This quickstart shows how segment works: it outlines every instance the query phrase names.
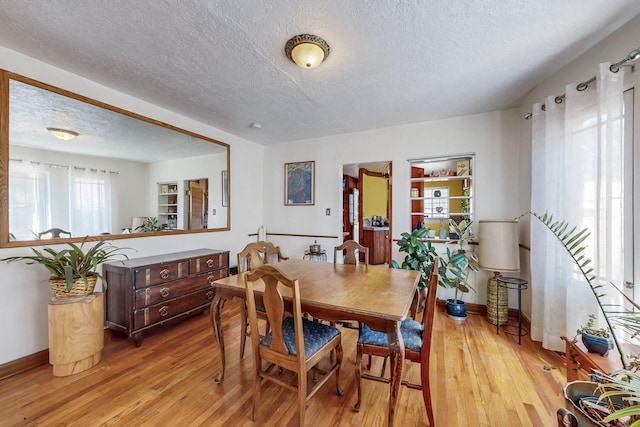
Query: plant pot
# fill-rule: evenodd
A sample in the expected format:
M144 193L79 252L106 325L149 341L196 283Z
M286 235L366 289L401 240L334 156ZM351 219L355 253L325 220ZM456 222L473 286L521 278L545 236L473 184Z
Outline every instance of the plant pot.
M94 291L97 280L97 275L87 275L87 286L85 290L85 281L81 278L74 279L72 289L67 292L67 284L65 279L52 276L49 280L50 286L55 297L60 298L67 298L91 295Z
M457 320L462 320L466 319L466 306L465 302L461 300L447 299L446 302L446 311L449 316Z
M579 401L583 398L587 398L593 401L599 397L600 393L597 389L598 384L590 381L574 381L566 384L563 389L566 402L565 407L574 414L578 421L578 426L601 426L605 425L598 422L591 417L586 411L582 409L583 404ZM623 402L621 397L614 395L611 399L614 405L618 407L626 406Z
M594 335L584 331L581 332L582 341L587 349L589 353L596 353L606 358L610 350L614 348L614 344L613 340L610 336L605 338L600 336Z

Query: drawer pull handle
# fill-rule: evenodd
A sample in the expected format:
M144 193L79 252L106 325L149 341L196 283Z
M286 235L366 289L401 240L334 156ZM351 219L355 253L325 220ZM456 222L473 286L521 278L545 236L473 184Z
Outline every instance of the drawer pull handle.
M165 270L160 271L160 276L162 279L166 279L169 278L170 274L170 271L167 269L163 269Z
M206 296L208 300L212 300L214 296L214 292L212 291L208 291L206 294Z
M215 277L213 275L209 275L207 278L207 283L208 281L209 285L213 285L215 281Z
M160 308L159 311L160 316L165 317L163 316L167 316L169 312L169 308L166 306L164 306Z
M207 259L206 264L208 265L206 266L210 268L214 267L214 260L212 259Z
M162 288L160 291L160 295L165 298L168 296L169 296L170 291L169 288Z

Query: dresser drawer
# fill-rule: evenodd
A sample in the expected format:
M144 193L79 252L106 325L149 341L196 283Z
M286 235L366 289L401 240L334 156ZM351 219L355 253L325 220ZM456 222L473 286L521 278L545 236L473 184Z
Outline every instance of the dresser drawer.
M189 260L190 264L190 274L196 274L204 272L211 271L223 268L228 268L228 260L229 252L219 252L221 253L211 254L207 255L193 258Z
M140 309L182 296L196 291L202 289L211 287L214 281L218 279L218 275L212 274L204 274L168 283L135 290L135 309Z
M187 277L189 274L189 260L151 266L147 268L137 269L135 272L135 288L139 289L150 286L175 280Z
M211 302L215 294L214 288L208 288L171 300L164 301L158 304L153 305L146 308L134 311L134 329L138 330L153 324L167 320L184 313L207 304Z

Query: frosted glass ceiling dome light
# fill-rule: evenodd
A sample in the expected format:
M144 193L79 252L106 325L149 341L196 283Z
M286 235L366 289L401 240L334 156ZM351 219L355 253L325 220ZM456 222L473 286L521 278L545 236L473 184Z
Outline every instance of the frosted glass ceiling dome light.
M285 44L285 52L288 58L302 68L309 69L317 67L321 63L328 57L330 49L328 44L321 38L317 36L308 34L302 34L293 37Z
M76 132L68 130L57 128L47 128L48 131L57 138L63 140L70 140L80 135Z

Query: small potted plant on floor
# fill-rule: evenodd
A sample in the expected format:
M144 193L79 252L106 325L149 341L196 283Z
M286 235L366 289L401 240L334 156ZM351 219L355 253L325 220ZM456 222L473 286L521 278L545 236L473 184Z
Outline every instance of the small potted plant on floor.
M123 258L128 259L127 255L121 252L126 248L116 247L106 241L100 241L84 252L85 241L79 246L71 242L67 243L67 247L59 251L52 248L45 248L41 250L32 248L34 255L28 256L17 256L5 258L0 261L12 262L17 261L24 261L28 264L38 264L44 266L51 274L49 282L55 297L63 298L89 295L93 293L98 277L102 280L103 290L107 286L106 282L97 270L99 265L107 261Z
M446 286L450 288L455 288L454 299L446 299L446 308L447 314L457 320L462 320L466 319L466 305L462 298L461 294L469 292L472 289L467 280L471 271L479 271L477 255L469 249L469 240L473 238L471 227L472 223L464 219L457 223L452 218L450 221L450 231L454 233L458 236L458 240L454 242L458 247L453 251L447 247L446 259L441 258L441 271L440 280Z

